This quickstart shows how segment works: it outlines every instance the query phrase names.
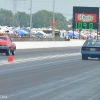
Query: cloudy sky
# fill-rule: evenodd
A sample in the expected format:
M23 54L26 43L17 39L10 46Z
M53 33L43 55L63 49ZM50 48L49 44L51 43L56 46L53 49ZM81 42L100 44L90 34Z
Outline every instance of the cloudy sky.
M73 8L73 6L85 6L96 7L100 7L100 0L37 0L32 0L32 13L34 13L40 10L42 10L53 11L53 7L53 5L54 1L55 1L55 8L54 6L55 10L54 11L57 12L57 13L61 13L68 19L72 18ZM9 10L14 11L13 5L15 5L13 1L16 1L17 2L16 11L27 12L25 13L30 13L30 9L29 11L30 5L30 0L0 0L0 8L3 8Z

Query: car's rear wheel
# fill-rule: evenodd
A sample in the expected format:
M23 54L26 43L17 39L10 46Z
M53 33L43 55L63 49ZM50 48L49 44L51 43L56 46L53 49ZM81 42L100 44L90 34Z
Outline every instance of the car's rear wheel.
M84 54L82 54L82 60L88 60L88 56Z
M100 61L100 56L99 59Z
M15 50L13 50L12 53L12 55L15 55Z

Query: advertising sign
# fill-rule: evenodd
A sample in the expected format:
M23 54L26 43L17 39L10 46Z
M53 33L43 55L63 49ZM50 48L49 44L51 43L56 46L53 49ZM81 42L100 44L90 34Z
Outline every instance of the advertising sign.
M99 25L99 7L73 7L73 28L76 29L98 29Z
M84 13L86 14L79 13L75 13L75 22L97 22L97 21L96 17L97 19L97 15L95 14L88 14Z

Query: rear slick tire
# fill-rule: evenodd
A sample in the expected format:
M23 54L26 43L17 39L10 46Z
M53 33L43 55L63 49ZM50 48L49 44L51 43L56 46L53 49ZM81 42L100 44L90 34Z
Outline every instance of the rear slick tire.
M88 60L88 56L84 54L82 54L82 60Z

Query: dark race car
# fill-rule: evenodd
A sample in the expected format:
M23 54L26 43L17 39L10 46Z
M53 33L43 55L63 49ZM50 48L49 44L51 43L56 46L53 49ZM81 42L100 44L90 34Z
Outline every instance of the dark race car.
M86 40L81 49L82 59L83 60L88 60L88 57L93 58L98 58L100 61L100 40Z

